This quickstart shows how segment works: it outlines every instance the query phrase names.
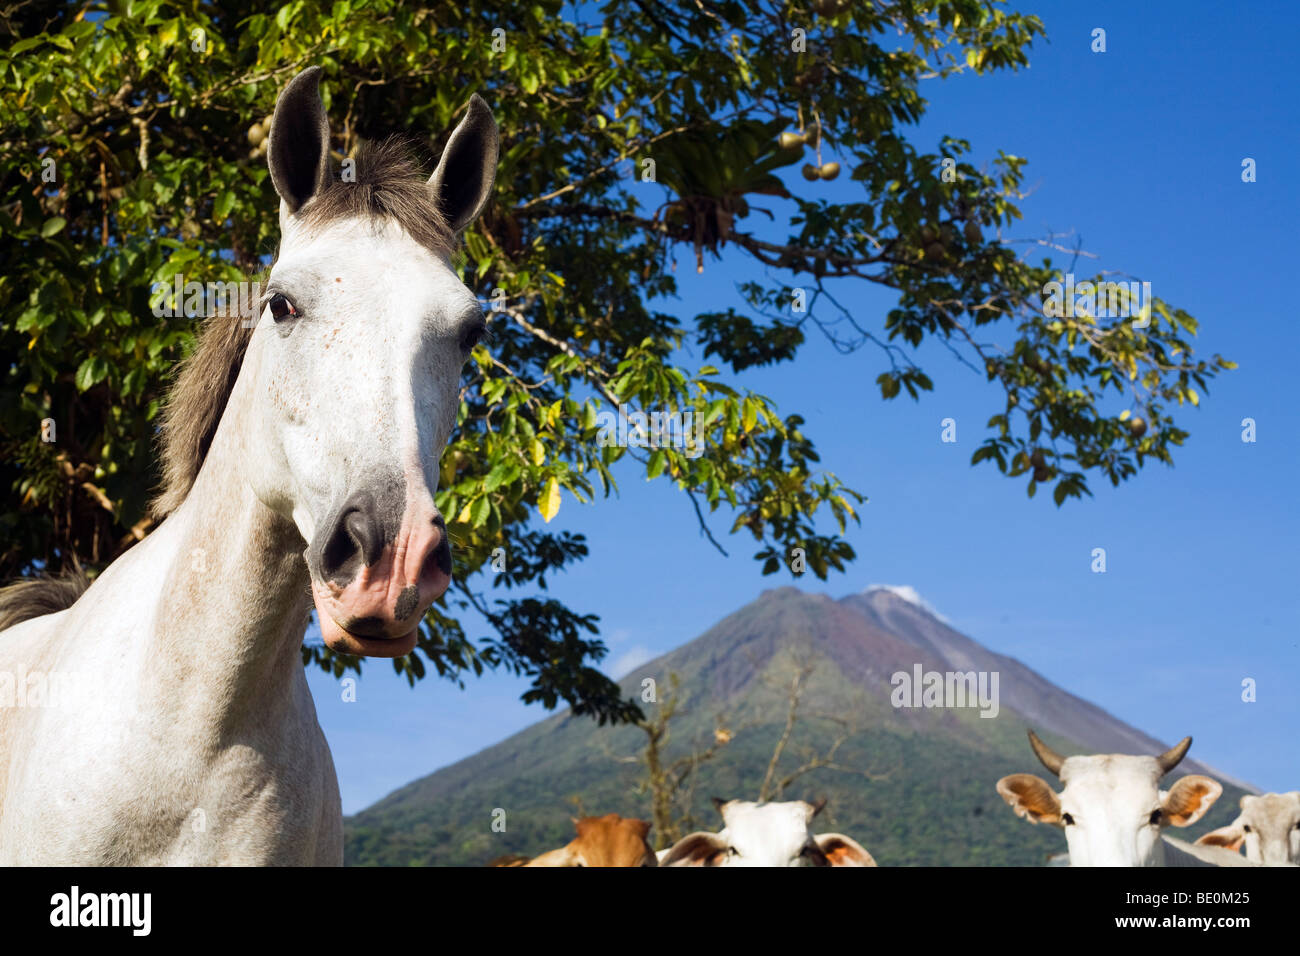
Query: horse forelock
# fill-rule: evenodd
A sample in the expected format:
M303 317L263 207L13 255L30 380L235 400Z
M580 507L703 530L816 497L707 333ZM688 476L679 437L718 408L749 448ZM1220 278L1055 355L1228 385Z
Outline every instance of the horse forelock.
M164 407L161 431L162 486L151 507L159 518L178 508L188 494L205 459L239 373L255 322L247 325L241 316L212 318L203 327L193 354L184 361ZM417 243L442 257L451 255L457 239L436 204L431 188L414 160L409 141L395 135L379 143L363 143L356 156L353 180L334 180L301 208L295 217L311 230L349 219L389 220L397 223Z
M319 228L335 222L352 219L390 220L399 224L413 240L441 257L449 256L457 245L454 232L437 206L433 190L413 157L414 141L400 136L391 136L382 141L362 144L356 155L351 178L347 180L333 180L302 207L297 215L306 226Z

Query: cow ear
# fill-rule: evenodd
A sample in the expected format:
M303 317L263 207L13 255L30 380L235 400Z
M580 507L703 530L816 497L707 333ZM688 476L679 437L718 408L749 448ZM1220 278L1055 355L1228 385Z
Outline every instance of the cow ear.
M458 235L477 218L490 197L496 173L498 158L498 130L490 109L478 94L471 96L467 113L452 134L444 150L437 168L429 180L435 203L454 233Z
M838 833L818 834L814 839L831 866L860 867L874 867L878 864L867 850L851 838Z
M328 120L319 92L320 67L309 67L295 76L279 96L272 119L268 148L268 165L272 182L282 202L282 216L295 213L310 199L330 183L329 149L330 137Z
M1058 796L1045 781L1035 775L1020 773L1004 777L996 783L997 791L1012 808L1017 816L1025 817L1032 823L1045 823L1061 826L1061 808Z
M659 860L659 866L690 866L711 867L720 866L726 855L729 844L717 834L706 832L696 832L682 838Z
M1208 810L1222 793L1222 786L1216 781L1206 776L1193 774L1185 776L1176 781L1167 793L1162 793L1162 807L1165 816L1173 826L1186 827L1200 819Z
M1244 831L1239 823L1233 823L1205 834L1195 841L1196 845L1223 847L1234 851L1239 850L1244 841Z

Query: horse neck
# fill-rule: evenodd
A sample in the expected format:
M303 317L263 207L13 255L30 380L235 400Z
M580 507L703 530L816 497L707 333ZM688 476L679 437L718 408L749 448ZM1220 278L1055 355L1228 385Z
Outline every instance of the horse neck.
M242 427L237 387L187 499L167 521L177 526L173 562L166 576L153 634L156 686L160 693L181 701L188 716L217 732L228 732L242 723L264 724L301 701L295 693L306 690L300 651L310 606L309 579L302 553L304 545L294 523L270 509L254 495L243 475Z

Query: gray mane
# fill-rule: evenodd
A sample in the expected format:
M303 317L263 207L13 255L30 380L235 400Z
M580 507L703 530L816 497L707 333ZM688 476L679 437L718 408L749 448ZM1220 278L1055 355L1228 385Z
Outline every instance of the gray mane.
M90 579L78 568L56 576L42 574L32 578L20 580L0 588L0 631L36 617L64 610L73 605L90 585Z

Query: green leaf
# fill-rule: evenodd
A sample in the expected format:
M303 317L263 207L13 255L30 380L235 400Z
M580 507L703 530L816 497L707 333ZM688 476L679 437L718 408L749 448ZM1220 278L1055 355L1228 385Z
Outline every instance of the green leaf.
M484 489L488 492L493 492L508 480L508 476L510 469L510 462L506 461L501 461L494 466L489 473L484 483Z
M228 216L235 203L236 199L235 193L230 190L224 190L219 195L214 204L214 220L219 224L224 222Z
M664 470L667 460L667 452L663 449L658 449L652 453L647 466L647 479L652 480L658 477Z
M80 365L74 377L74 381L78 390L83 392L91 388L106 378L109 371L109 365L103 358L96 356L87 359Z
M41 229L41 237L48 238L54 236L64 229L66 222L64 218L56 216L46 220Z
M475 500L470 509L471 515L471 519L476 525L485 525L491 513L491 501L486 495Z
M19 41L9 48L8 53L9 57L15 57L45 42L48 38L42 34L38 36L30 37Z

